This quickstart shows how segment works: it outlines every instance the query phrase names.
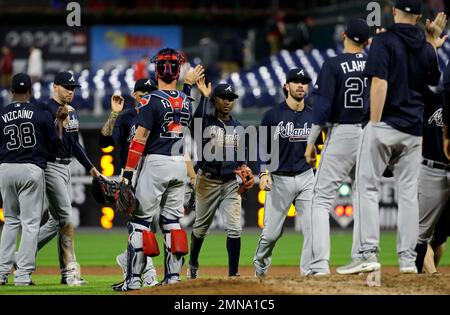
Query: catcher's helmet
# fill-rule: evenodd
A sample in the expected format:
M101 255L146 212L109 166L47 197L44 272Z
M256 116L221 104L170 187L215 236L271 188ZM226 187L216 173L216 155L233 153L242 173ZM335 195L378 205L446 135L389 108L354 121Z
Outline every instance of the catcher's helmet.
M156 78L162 80L167 83L169 83L179 78L180 72L180 67L183 59L181 55L175 50L171 48L164 48L157 53L152 59L155 64L155 70Z

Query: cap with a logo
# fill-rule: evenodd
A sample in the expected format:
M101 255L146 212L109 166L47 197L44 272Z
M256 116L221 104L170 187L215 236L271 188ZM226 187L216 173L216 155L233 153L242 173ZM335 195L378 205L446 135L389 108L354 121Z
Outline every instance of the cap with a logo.
M214 88L212 96L214 97L222 95L231 95L234 99L238 98L238 95L235 93L234 88L233 86L225 83L221 83L223 84L219 84Z
M157 88L156 86L152 84L151 80L147 78L143 78L145 79L140 79L136 81L134 88L134 92L140 91L141 92L147 92L149 93L153 91L157 90Z
M396 8L410 14L420 15L422 11L422 0L397 0L395 7Z
M30 76L24 73L19 73L15 75L14 75L12 79L12 85L11 90L15 93L24 93L30 90L32 85Z
M74 75L72 73L65 71L64 72L60 72L56 75L54 80L54 84L62 86L79 87L81 87L81 85L79 85L75 79Z
M307 84L311 82L312 80L308 73L303 69L297 68L292 68L294 69L290 69L286 77L286 83L288 83L294 81L298 81L304 84Z
M353 18L348 22L346 26L345 33L350 39L360 44L363 44L368 41L370 34L370 29L367 23L364 19L358 18Z

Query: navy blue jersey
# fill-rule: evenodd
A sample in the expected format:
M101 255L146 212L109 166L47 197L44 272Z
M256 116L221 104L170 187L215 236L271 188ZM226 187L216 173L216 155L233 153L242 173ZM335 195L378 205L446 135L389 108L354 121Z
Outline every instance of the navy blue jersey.
M231 116L229 120L222 120L218 118L213 114L206 114L206 108L210 103L208 98L202 97L199 104L196 109L193 122L194 126L190 126L195 132L199 132L194 128L196 123L201 122L201 128L202 138L201 147L196 148L202 151L201 158L196 165L202 170L224 176L233 174L235 169L246 162L246 153L245 146L240 146L245 144L244 133L244 128L240 122ZM216 150L220 150L221 156L216 160ZM211 154L210 158L205 156L205 154ZM242 148L241 155L237 152ZM199 121L195 119L200 117ZM216 149L220 146L222 148Z
M388 89L381 120L399 131L418 136L422 135L422 123L424 106L423 91L427 84L434 86L438 83L440 76L436 53L432 46L426 42L425 35L418 27L405 24L394 24L390 29L375 36L370 49L366 67L366 73L369 78L376 77L388 81Z
M192 112L192 106L190 98L182 92L176 90L168 91L161 91L157 90L143 97L140 102L139 111L137 117L136 124L150 131L150 135L147 141L144 154L177 155L183 155L183 147L184 129L188 127L190 123Z
M363 76L366 62L366 56L361 53L354 54L350 53L345 53L332 58L324 62L316 83L314 87L314 93L320 97L313 107L313 123L322 126L327 122L331 123L350 124L362 122L364 109L369 106L369 90L367 87L368 78Z
M264 126L268 127L268 137L265 143L259 143L260 146L263 146L262 150L270 154L275 151L271 145L272 138L279 149L279 163L278 168L268 170L272 172L281 172L298 173L303 172L311 168L305 159L304 154L307 144L307 139L309 135L312 123L312 109L310 105L305 102L305 108L301 111L295 111L290 108L285 101L266 112L263 117L260 126ZM270 126L276 128L272 134ZM268 164L268 162L260 161L260 166L265 163ZM265 141L260 136L259 141ZM260 169L262 173L266 169ZM267 143L267 149L265 146Z
M30 103L20 103L16 102L10 104L0 110L0 163L30 163L45 169L49 153L59 146L60 144L52 118L49 113Z
M78 116L75 110L69 112L68 118L64 121L62 137L61 144L56 152L50 158L49 162L55 161L56 158L65 159L69 159L74 155L80 163L88 170L89 170L94 166L90 160L87 156L83 147L80 145L78 131L79 133L79 123ZM44 103L40 104L41 108L48 111L51 115L54 120L56 126L56 113L60 105L54 99L50 99L48 103Z
M134 137L136 131L137 111L135 107L126 109L119 114L114 125L113 132L111 136L104 136L100 133L100 146L103 148L110 146L119 146L120 149L119 154L119 165L121 168L125 168L127 160L129 148L129 144ZM186 95L190 96L191 89L191 85L185 83L183 86L183 91Z
M425 103L423 133L423 139L422 154L424 158L444 163L448 163L449 162L445 156L443 149L442 129L443 125L442 106L442 95L433 92L427 88L425 91L424 96Z

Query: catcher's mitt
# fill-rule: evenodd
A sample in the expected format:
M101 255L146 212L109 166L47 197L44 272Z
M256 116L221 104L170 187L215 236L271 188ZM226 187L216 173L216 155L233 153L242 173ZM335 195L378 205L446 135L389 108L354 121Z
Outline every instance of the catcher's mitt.
M237 193L242 194L246 192L252 188L254 184L254 177L251 170L248 166L244 165L239 166L234 172L241 178L242 182Z
M116 209L121 212L127 215L131 215L136 209L138 207L139 203L135 195L135 192L134 187L123 182L119 182L119 188L116 194Z
M114 204L116 200L115 197L117 191L119 187L119 183L117 181L111 180L103 176L94 177L92 181L91 191L94 198L99 204L103 204L107 203Z

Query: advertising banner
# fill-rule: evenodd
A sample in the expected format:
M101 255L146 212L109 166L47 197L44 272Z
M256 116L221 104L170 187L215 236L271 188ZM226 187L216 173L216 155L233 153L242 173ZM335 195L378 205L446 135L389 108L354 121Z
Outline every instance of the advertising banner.
M108 25L104 26L93 26L91 29L91 60L95 68L101 68L114 61L120 61L135 62L144 55L152 56L160 49L166 47L177 49L181 48L182 40L182 34L181 27L177 26L129 26Z

